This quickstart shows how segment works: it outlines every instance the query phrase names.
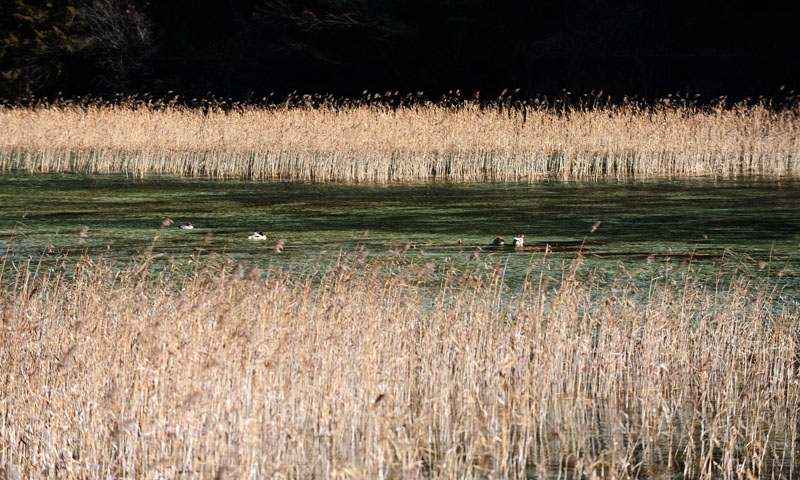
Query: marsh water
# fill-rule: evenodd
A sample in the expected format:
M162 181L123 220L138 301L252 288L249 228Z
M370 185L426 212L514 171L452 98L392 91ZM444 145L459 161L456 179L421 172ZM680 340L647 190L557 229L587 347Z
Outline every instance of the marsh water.
M118 176L0 174L0 250L11 260L90 254L125 261L155 243L155 251L177 258L187 258L199 251L225 253L238 262L294 268L330 260L365 246L372 256L384 255L398 244L414 243L413 255L436 260L466 261L478 244L489 244L497 234L509 241L515 234L525 234L526 246L553 246L572 251L582 247L587 265L600 273L624 269L655 270L665 263L680 263L687 259L711 272L722 266L740 269L761 278L780 280L781 291L792 298L800 295L800 179L710 179L591 182L544 182L532 184L427 185L350 185L273 182L220 181L166 177L135 179ZM478 255L489 262L503 262L509 285L519 284L529 264L544 253L485 247ZM569 251L548 253L550 258L568 260L577 254ZM267 241L247 240L248 234L264 231ZM283 253L273 251L278 239L286 240ZM174 228L188 221L196 227L190 231ZM169 228L159 228L166 217L175 221ZM79 230L87 226L85 241L79 243Z
M547 255L557 277L558 266L573 261L581 248L585 269L602 282L628 271L645 280L688 261L712 278L720 272L741 272L771 286L783 301L800 302L800 179L708 179L579 183L549 182L521 185L410 185L358 186L280 182L217 181L163 177L136 179L115 176L41 175L0 174L0 253L7 264L75 259L86 253L125 263L154 245L153 252L184 259L215 252L246 264L282 267L299 271L335 261L340 255L366 248L377 261L402 244L415 244L406 254L423 261L463 263L474 253L488 264L503 265L509 287L519 287L529 266ZM552 253L486 246L499 234L508 240L516 234L526 234L526 245L555 247ZM596 422L598 446L610 436L605 422ZM646 460L654 468L667 461L668 453ZM247 236L257 230L265 233L267 241L248 241ZM773 471L796 470L795 464L776 462ZM774 452L784 452L788 441L776 436ZM276 253L274 246L279 239L285 239L285 250ZM196 227L188 231L174 227L187 221ZM664 472L651 474L649 478L673 478ZM175 220L171 226L160 228L166 218ZM663 451L672 451L665 441ZM86 227L84 239L78 235Z

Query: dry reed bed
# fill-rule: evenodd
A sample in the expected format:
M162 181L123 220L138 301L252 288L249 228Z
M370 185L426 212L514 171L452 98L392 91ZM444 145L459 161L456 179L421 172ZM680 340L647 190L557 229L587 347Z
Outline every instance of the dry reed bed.
M494 478L555 475L559 478L662 478L667 474L699 479L797 478L800 389L797 305L781 308L743 279L716 295L687 270L683 279L653 281L643 294L621 284L614 290L587 283L569 266L559 287L545 287L534 265L523 292L510 296L502 292L502 268L473 263L464 272L445 265L404 263L402 259L383 265L365 265L357 258L304 279L281 273L220 266L149 273L146 262L118 270L99 260L83 259L70 281L59 270L4 264L0 305L0 466L9 475L32 478Z
M0 169L40 172L122 173L136 175L164 174L226 178L364 182L456 181L531 181L547 177L577 179L713 175L800 175L800 107L776 111L763 105L708 108L670 104L642 107L636 105L557 109L525 104L511 110L501 105L481 106L470 101L455 105L413 104L393 108L381 104L259 107L245 106L226 110L163 106L157 108L138 105L73 105L0 108Z

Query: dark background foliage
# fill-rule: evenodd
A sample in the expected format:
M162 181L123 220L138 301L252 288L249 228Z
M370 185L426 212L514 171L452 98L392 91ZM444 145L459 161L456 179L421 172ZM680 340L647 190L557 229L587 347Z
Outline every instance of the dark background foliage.
M257 98L273 93L278 99L293 91L357 97L363 92L423 92L432 98L458 89L465 98L478 93L490 99L506 88L522 97L604 92L618 99L625 95L651 99L676 93L710 100L723 95L733 99L785 96L798 85L800 70L797 34L798 6L785 7L770 3L709 0L564 0L560 1L488 0L174 0L0 0L0 97L12 100L34 96L105 96L149 93L158 96Z

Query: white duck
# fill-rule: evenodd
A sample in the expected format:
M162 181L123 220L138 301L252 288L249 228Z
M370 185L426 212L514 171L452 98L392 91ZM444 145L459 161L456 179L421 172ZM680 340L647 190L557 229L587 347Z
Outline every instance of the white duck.
M262 232L255 232L253 233L247 237L250 240L265 240L267 239L266 235Z

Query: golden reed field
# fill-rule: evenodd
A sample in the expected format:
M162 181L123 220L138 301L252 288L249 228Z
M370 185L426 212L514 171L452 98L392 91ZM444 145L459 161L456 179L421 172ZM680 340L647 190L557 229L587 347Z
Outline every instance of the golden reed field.
M152 247L124 265L99 257L34 259L0 254L0 479L188 478L477 479L791 479L800 477L800 306L761 278L692 264L629 272L621 264L615 281L599 281L581 259L532 254L529 274L519 288L505 285L503 266L474 254L469 259L426 261L405 248L370 257L366 250L343 255L328 268L300 265L293 272L236 265L225 255L208 254L178 261L154 253ZM652 106L555 107L532 104L414 103L391 106L379 103L184 107L174 104L61 103L35 106L0 106L0 171L146 175L167 174L231 179L365 182L582 180L710 175L800 175L800 107L777 110L762 106L704 107L665 102Z
M237 266L221 257L181 264L153 256L118 268L100 259L83 258L76 267L2 261L0 303L0 468L5 478L332 478L337 479L412 478L709 479L799 478L800 370L797 303L778 304L773 292L750 284L744 275L722 283L702 280L691 263L649 279L624 271L612 287L601 287L583 273L580 256L567 262L534 256L525 286L511 293L503 286L503 267L471 259L466 267L406 258L411 255L397 250L381 261L345 255L324 271L310 271L304 276Z
M800 175L800 106L775 110L766 104L705 107L665 100L649 107L631 103L620 106L545 106L533 103L517 103L514 107L498 102L482 105L473 101L431 103L409 102L394 106L372 102L286 102L276 106L231 105L190 108L168 103L124 102L120 104L67 102L27 107L1 106L0 116L0 169L36 172L124 173L136 176L162 174L260 180L271 179L356 182L481 181L522 182L545 178L578 179L720 175Z

